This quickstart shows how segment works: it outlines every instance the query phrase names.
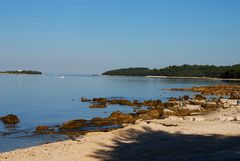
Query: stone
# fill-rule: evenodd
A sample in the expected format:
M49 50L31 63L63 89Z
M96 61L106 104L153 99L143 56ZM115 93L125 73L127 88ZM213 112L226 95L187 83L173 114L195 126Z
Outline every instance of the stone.
M188 110L201 110L201 106L199 105L187 105L180 107L180 108Z
M86 98L82 97L81 98L81 102L91 102L91 99Z
M9 115L1 117L0 116L0 120L4 121L3 122L3 123L8 124L16 124L20 122L19 118L15 115L9 114Z
M173 115L175 112L172 110L168 109L164 109L163 112L165 116L168 115Z
M195 95L194 99L196 100L200 100L198 101L203 100L207 100L205 99L207 98L202 95L198 94L196 95Z
M236 121L236 117L234 116L226 116L220 115L220 117L219 115L217 119L223 121Z
M87 121L88 120L84 120L80 119L82 120L72 120L64 123L59 129L63 130L67 130L76 129L81 127L84 126Z
M44 133L48 132L49 128L48 126L37 126L35 132L38 133Z

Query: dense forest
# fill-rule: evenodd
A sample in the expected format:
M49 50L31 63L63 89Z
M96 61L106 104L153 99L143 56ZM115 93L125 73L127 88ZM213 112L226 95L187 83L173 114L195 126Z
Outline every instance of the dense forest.
M38 71L24 70L18 70L16 71L3 71L1 72L0 70L0 73L5 74L36 74L40 75L43 73Z
M171 66L164 68L159 69L139 68L129 68L113 70L103 73L103 75L128 76L162 76L183 77L203 77L224 78L240 78L240 64L229 66L224 66L204 65L190 65L184 64L186 65L178 66Z

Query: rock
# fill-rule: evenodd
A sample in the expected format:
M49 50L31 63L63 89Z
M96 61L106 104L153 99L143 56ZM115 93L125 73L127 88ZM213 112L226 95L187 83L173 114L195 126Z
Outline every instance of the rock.
M183 100L189 100L191 98L187 95L184 95L183 98Z
M232 92L230 95L230 99L240 99L240 93Z
M130 114L125 114L119 111L115 112L113 112L108 118L109 120L113 120L119 123L123 123L124 121L124 123L129 122L127 123L133 122L133 116Z
M20 122L19 118L15 115L9 114L9 115L1 117L0 116L0 120L4 121L3 122L3 123L8 124L16 124Z
M155 107L163 107L163 104L161 100L145 100L143 103L144 106Z
M212 109L213 109L213 110L217 108L217 103L215 102L208 102L204 105L202 106L206 109L210 109L208 110Z
M113 100L109 100L107 101L109 105L110 104L116 104L120 105L133 106L133 103L131 101L124 99L115 99Z
M135 124L138 124L136 125L141 124L147 124L146 121L143 120L143 119L139 119L135 121Z
M226 99L222 99L219 101L223 104L223 108L226 108L224 109L229 108L230 108L234 106L237 106L239 102L239 100Z
M217 119L223 121L236 121L236 117L234 116L226 116L220 115L220 117L219 115Z
M70 130L79 128L83 126L84 126L87 121L88 120L84 120L80 119L82 120L72 120L64 123L59 129L62 130Z
M205 106L207 102L205 101L207 100L190 100L190 104L193 105L198 105Z
M205 99L207 98L202 95L198 94L196 95L195 95L194 99L201 101L202 100L207 100Z
M107 100L106 98L93 98L93 100L92 101L100 103L104 103L105 104Z
M174 102L178 101L177 98L175 98L171 97L171 99L170 97L168 101L170 102Z
M177 103L171 102L164 102L164 106L165 108L174 107L176 104Z
M186 105L179 108L189 110L191 111L192 110L199 110L197 111L201 110L201 106L199 105Z
M82 97L81 98L81 102L91 102L91 99L86 98Z
M102 103L95 103L90 105L89 104L89 108L106 108L107 107L106 104Z
M164 116L174 115L175 112L169 109L165 109L163 110Z
M44 133L48 132L49 128L48 126L37 126L35 132L38 133Z

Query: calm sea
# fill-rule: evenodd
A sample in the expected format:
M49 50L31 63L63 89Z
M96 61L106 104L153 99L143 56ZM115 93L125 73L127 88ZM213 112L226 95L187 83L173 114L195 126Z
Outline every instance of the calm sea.
M131 107L122 106L109 106L108 108L100 109L88 109L88 103L79 102L81 97L93 98L96 97L123 97L131 100L160 99L164 101L171 97L177 97L186 94L192 95L192 93L184 92L174 92L161 89L165 88L188 87L203 85L217 84L226 82L210 80L182 79L163 79L155 78L133 77L90 76L77 76L65 75L63 79L58 76L48 75L33 76L35 75L0 75L0 116L11 114L17 115L21 121L17 126L11 127L7 127L0 122L0 152L2 152L49 142L66 139L66 136L56 135L33 135L34 128L39 125L58 125L68 120L77 119L89 119L95 117L105 117L118 110L126 113L134 111Z

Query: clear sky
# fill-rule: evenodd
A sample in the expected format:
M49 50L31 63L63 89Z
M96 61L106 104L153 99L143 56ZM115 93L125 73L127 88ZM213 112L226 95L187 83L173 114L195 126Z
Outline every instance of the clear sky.
M125 67L143 67L158 68L170 65L193 64L205 64L226 65L240 63L240 0L0 0L0 70L19 69L34 69L46 72L89 73L101 73L106 70Z

